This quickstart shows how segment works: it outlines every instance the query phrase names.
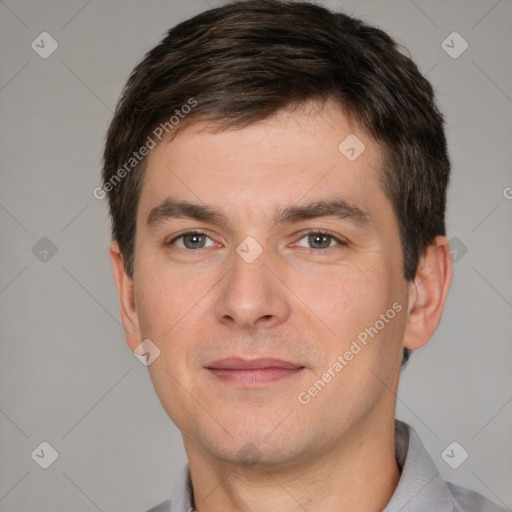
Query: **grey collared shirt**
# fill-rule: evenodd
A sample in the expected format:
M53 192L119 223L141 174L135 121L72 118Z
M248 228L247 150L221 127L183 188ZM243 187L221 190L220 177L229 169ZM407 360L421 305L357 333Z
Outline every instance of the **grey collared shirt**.
M433 461L427 452L414 429L400 420L395 420L395 454L397 462L401 470L401 477L397 488L383 512L504 512L511 509L502 508L475 492L461 487L446 481L442 478ZM189 468L186 464L179 480L176 483L171 501L166 501L146 512L193 512L193 495Z

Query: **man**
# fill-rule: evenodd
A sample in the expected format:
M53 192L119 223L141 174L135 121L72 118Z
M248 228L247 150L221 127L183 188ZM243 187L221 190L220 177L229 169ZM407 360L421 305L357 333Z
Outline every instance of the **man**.
M107 137L103 178L112 217L113 242L110 249L127 342L132 351L145 358L155 390L167 414L182 432L188 463L171 499L151 510L176 512L277 511L395 512L400 511L492 511L501 509L478 494L443 481L413 429L394 418L400 370L412 351L425 345L439 324L453 271L443 217L450 169L441 113L437 110L431 85L385 33L358 20L309 3L249 0L210 10L176 26L135 68L124 90Z

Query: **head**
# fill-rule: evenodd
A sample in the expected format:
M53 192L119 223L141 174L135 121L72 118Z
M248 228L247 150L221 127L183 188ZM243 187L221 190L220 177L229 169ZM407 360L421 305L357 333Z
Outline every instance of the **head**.
M354 18L308 3L267 0L239 1L205 12L174 27L133 71L125 87L110 126L105 147L102 194L108 193L113 239L111 251L128 345L134 350L144 339L151 339L161 354L149 367L155 389L166 411L190 441L220 455L234 454L249 442L269 445L268 460L285 459L335 435L320 421L324 413L338 414L348 431L364 419L393 407L393 400L381 381L397 386L399 372L412 350L425 345L439 323L451 275L444 217L450 167L441 115L435 105L433 89L414 64L387 34ZM294 376L269 385L247 389L212 376L211 361L233 356L286 358L302 368ZM266 437L290 409L294 411L293 421L305 428L288 453L276 431L273 443ZM208 411L197 403L198 396L213 407ZM191 229L202 233L178 238ZM308 392L319 377L323 384ZM244 258L244 250L255 258Z

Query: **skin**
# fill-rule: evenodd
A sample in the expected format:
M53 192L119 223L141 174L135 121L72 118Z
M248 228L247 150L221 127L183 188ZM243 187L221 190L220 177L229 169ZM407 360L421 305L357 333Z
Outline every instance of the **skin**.
M401 477L394 455L394 415L403 346L416 350L427 343L440 321L452 273L448 240L439 236L421 259L415 280L408 282L403 278L403 257L396 217L379 181L380 147L365 133L351 123L336 104L329 101L322 106L309 102L242 129L218 131L211 124L199 122L186 127L170 142L162 143L150 151L137 214L134 275L132 280L124 271L123 257L114 241L110 249L127 342L132 351L145 339L150 339L162 353L148 368L155 390L167 414L181 430L192 476L197 511L381 511L389 501ZM204 367L211 361L229 356L280 358L305 367L290 377L257 388L226 383ZM365 227L352 219L324 217L282 224L271 223L276 209L339 196L366 213L370 221ZM403 308L305 405L296 398L322 376L365 328L372 326L396 302ZM168 197L221 208L229 222L218 224L186 218L167 219L148 227L148 213ZM351 133L365 143L365 151L354 161L349 161L337 147ZM264 251L249 264L235 250L250 235ZM338 244L333 238L311 242L307 233L324 230L346 243ZM207 237L188 237L188 249L183 238L167 244L189 229L203 230Z

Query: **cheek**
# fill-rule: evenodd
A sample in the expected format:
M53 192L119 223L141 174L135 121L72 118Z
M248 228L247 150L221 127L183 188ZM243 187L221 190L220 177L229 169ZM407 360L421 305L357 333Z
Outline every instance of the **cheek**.
M150 338L162 339L170 337L175 330L179 330L181 322L189 315L197 314L196 310L201 307L201 302L207 291L211 289L215 282L212 278L205 274L190 273L166 266L148 265L139 269L136 285L136 292L135 301L141 329L143 335Z
M356 389L366 389L369 369L385 378L394 372L401 352L401 345L404 331L406 306L403 295L396 285L392 272L381 266L372 267L366 265L362 268L352 267L349 274L334 278L328 307L329 317L325 320L337 334L326 347L330 354L330 360L335 361L338 355L356 351L357 354L348 353L351 360L347 367L343 377L338 383L344 382L343 387L354 385Z
M322 320L336 335L341 340L346 340L358 334L360 330L374 323L378 318L380 313L384 313L391 305L393 296L389 275L381 268L377 264L373 264L367 260L338 267L318 273L309 272L307 277L302 276L295 284L294 288L304 304Z

